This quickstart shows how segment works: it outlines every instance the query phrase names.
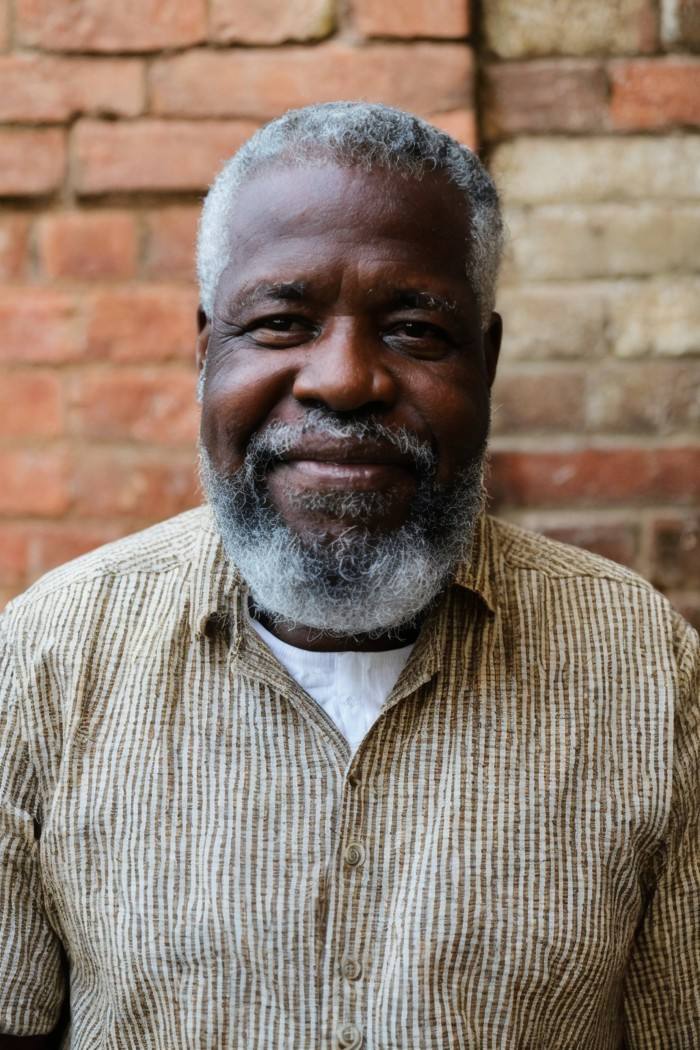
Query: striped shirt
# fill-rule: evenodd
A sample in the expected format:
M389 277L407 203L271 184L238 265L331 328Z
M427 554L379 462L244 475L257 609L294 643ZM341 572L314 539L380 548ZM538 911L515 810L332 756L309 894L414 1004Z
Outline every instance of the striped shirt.
M220 1048L330 1050L691 1050L700 1046L700 716L697 636L650 586L620 566L484 517L468 559L425 622L409 661L355 755L329 717L287 674L247 621L245 585L224 557L208 511L200 509L94 553L50 574L7 608L0 643L0 1031L26 1035L52 1029L67 994L72 1018L62 1046L77 1050L216 1050Z

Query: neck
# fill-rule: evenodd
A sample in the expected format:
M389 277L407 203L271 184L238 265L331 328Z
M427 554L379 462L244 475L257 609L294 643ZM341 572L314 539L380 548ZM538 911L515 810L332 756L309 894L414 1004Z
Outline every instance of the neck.
M295 647L311 651L322 652L357 651L375 652L397 649L414 642L418 636L420 624L414 622L404 627L394 629L378 635L376 633L344 636L322 632L315 628L309 628L302 625L276 622L264 611L256 607L251 607L251 613L265 628L282 641Z

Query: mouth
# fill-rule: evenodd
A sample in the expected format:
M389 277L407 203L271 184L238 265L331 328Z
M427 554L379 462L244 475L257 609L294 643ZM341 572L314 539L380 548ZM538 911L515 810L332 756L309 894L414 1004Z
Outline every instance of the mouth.
M271 465L271 470L298 484L315 488L323 487L362 490L386 489L399 484L404 484L415 477L416 465L410 456L391 446L330 440L321 443L306 442L284 452Z

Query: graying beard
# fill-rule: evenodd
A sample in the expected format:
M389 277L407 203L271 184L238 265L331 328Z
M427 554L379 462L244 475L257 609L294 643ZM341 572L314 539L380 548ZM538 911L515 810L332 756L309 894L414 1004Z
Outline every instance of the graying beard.
M378 535L359 525L365 513L376 511L385 495L365 492L309 494L303 497L307 508L337 513L357 520L330 542L316 536L302 539L287 526L268 498L265 478L269 465L299 438L300 428L275 423L257 435L250 443L243 467L230 479L215 472L205 449L200 449L200 475L215 516L227 554L239 568L257 606L279 623L303 625L329 635L381 634L414 621L444 587L468 543L483 505L483 449L449 489L438 489L435 480L435 457L429 446L424 446L412 435L382 428L381 439L405 442L405 453L420 459L417 494L407 522L395 531ZM371 421L336 420L320 409L308 414L304 424L328 435L357 437L360 431L367 440L380 440L378 425Z

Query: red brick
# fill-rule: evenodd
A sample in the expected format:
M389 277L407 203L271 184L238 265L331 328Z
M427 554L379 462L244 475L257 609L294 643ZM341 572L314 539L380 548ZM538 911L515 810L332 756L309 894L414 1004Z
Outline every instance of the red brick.
M210 36L218 42L236 42L262 44L276 44L288 41L302 41L322 38L332 32L335 24L334 0L256 0L255 4L247 0L210 0Z
M497 379L493 395L493 433L500 434L527 430L538 431L581 429L583 423L585 399L584 391L585 373L578 370L573 371L568 369L522 370L511 367L505 369Z
M83 355L85 348L84 328L78 299L66 293L50 289L28 288L0 288L0 363L45 363L56 364L78 360Z
M144 267L146 275L150 278L193 281L195 277L195 250L197 226L200 211L199 207L178 206L155 210L148 214L146 222L147 235Z
M65 454L59 450L18 450L0 449L0 514L11 515L29 514L44 517L57 517L65 513L70 504L68 466Z
M492 455L492 473L490 488L497 505L526 506L569 506L638 504L658 500L669 500L681 504L692 503L700 497L700 447L673 447L653 449L633 448L591 449L567 452L544 452L539 450L495 451Z
M14 523L0 522L0 587L18 587L24 582L27 568L28 546L28 531L25 525L19 525Z
M639 59L615 62L610 67L612 90L610 108L613 127L624 130L654 130L679 125L700 126L700 59L676 56L659 59Z
M59 522L33 523L25 530L27 536L26 568L27 582L31 582L50 570L82 555L101 545L116 539L126 532L117 524L74 522Z
M87 339L91 360L140 363L165 361L175 358L194 360L196 329L195 325L198 296L196 290L180 286L143 285L96 292L86 304L87 318Z
M488 64L484 70L484 135L489 139L528 132L532 133L593 131L604 129L607 123L607 80L602 64L596 61L566 59Z
M206 34L206 1L200 0L123 0L119 4L109 0L16 0L16 31L18 39L22 44L60 51L99 52L143 52L159 50L163 48L188 46L202 41Z
M652 528L652 536L653 582L662 590L700 588L700 514L696 513L684 516L665 516L654 521Z
M101 194L111 192L157 191L199 191L206 189L221 166L255 130L256 125L246 121L202 121L194 122L143 120L126 123L115 123L83 120L75 128L74 144L76 167L76 187L81 194Z
M57 129L1 128L0 133L0 196L37 196L51 193L59 187L63 180L66 164L66 153L64 132Z
M23 277L26 269L29 227L29 219L26 215L18 214L1 214L0 219L0 281L11 281Z
M700 362L645 362L643 368L636 362L618 366L602 366L591 375L587 416L590 428L621 433L666 433L686 429L696 433L700 431Z
M0 390L0 437L22 438L27 437L49 438L59 436L63 428L63 417L62 394L60 380L54 373L28 370L20 372L4 372Z
M129 440L174 446L179 445L193 447L198 433L199 412L195 394L196 379L194 366L188 370L180 369L138 370L121 368L84 376L77 380L73 390L71 400L76 432L83 438L102 440Z
M153 62L150 99L155 113L172 116L205 117L235 116L261 119L275 116L291 107L344 98L362 98L397 105L422 114L468 108L472 100L472 54L464 45L420 43L412 45L377 44L360 48L338 43L315 48L301 48L218 51L196 50Z
M23 54L0 57L0 121L64 121L80 113L134 116L142 112L144 101L144 73L142 63L136 60L105 60L57 58Z
M81 459L74 478L77 513L100 519L114 519L125 516L154 521L167 518L199 504L201 500L194 462L194 454L164 457L147 453L142 449L132 450L111 449L87 452Z
M138 244L136 224L132 213L117 211L76 211L50 214L41 221L38 233L39 255L44 272L49 278L85 280L134 277L136 271Z
M584 524L572 525L547 526L541 529L548 536L559 541L583 548L631 568L637 568L639 551L639 533L635 526L628 524L609 524L597 525Z
M469 31L469 4L463 0L412 0L399 4L388 3L384 0L355 0L352 11L359 31L369 37L398 37L407 38L434 37L457 38L466 36Z
M437 127L446 132L458 141L472 149L476 150L478 145L478 132L475 112L471 109L463 109L428 115L427 119Z

